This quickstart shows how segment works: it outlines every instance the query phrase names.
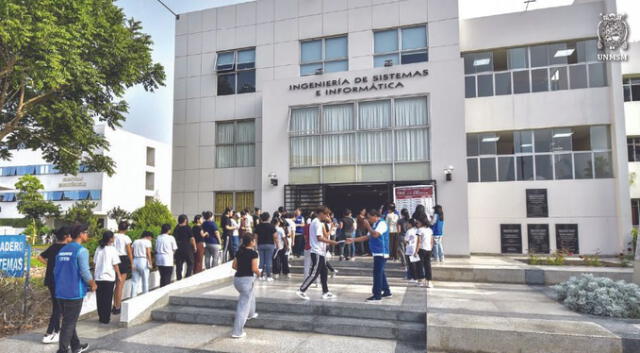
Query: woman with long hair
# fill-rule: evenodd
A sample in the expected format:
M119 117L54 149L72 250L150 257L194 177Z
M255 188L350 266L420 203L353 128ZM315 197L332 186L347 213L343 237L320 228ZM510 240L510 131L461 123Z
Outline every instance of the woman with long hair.
M194 269L193 273L196 274L203 271L204 267L205 240L207 233L203 230L202 225L204 221L202 215L199 214L194 216L193 220L192 233L194 238L196 242L196 248L194 260Z
M434 216L431 228L433 232L434 244L433 251L433 255L436 261L440 263L444 263L444 255L442 243L442 239L444 235L444 216L443 209L441 205L437 205L433 208L434 212Z
M152 264L152 257L151 253L153 234L148 231L144 231L139 239L135 240L132 245L134 258L131 284L130 289L130 297L135 297L137 294L138 283L141 283L142 291L143 294L148 292L149 288L149 275Z
M95 271L94 276L97 287L96 294L96 301L99 321L104 324L108 324L110 321L112 300L113 298L115 281L120 275L119 267L120 261L119 253L114 246L114 233L110 231L105 231L94 254Z
M255 302L254 285L254 280L256 276L260 276L260 272L258 262L259 256L255 249L255 241L253 236L249 234L245 234L242 238L242 242L231 267L236 271L234 278L234 286L239 293L232 335L233 338L241 338L247 336L243 329L246 321L257 317L258 315L255 311L256 306Z

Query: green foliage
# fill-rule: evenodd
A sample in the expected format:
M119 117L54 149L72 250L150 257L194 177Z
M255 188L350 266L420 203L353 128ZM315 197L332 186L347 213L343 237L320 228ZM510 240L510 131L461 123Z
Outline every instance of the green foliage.
M116 206L107 212L107 216L111 219L115 220L117 224L124 220L130 220L131 218L131 213L122 208L118 206Z
M603 266L603 264L600 259L599 253L597 253L593 255L586 255L580 256L580 257L585 264L585 265L598 267Z
M30 223L31 222L27 219L23 218L17 219L8 218L6 219L0 219L0 226L7 226L17 228L26 228Z
M535 255L536 254L529 254L529 256L528 263L531 265L539 265L543 263L543 258L540 257Z
M142 32L141 23L125 17L123 10L117 7L112 0L2 0L0 7L0 158L11 158L10 147L20 144L34 150L41 150L46 161L55 165L64 173L76 174L81 163L93 170L114 174L114 162L104 153L109 147L107 140L93 129L95 120L106 123L112 128L122 125L129 105L122 98L128 88L139 85L150 92L164 84L165 76L163 67L152 60L152 42L150 36Z
M133 228L144 230L157 229L158 232L153 234L155 235L159 234L160 227L164 224L170 224L173 228L177 223L170 211L168 207L156 199L147 202L144 206L135 210L131 215L131 219L133 222Z
M634 227L631 232L632 239L629 245L630 245L630 250L629 252L634 255L635 255L637 248L638 232L638 228L636 228Z
M25 216L29 220L33 222L40 223L43 217L57 217L60 213L60 208L52 202L44 199L44 197L40 191L45 188L37 177L30 175L24 175L16 182L15 187L18 192L16 196L18 201L17 208L19 212Z
M67 210L62 218L63 222L68 225L72 225L76 223L83 223L88 225L89 229L88 229L90 237L102 236L98 231L98 217L94 214L93 210L97 205L97 203L86 200L82 200L75 203Z
M546 259L546 264L549 265L561 266L565 264L567 255L571 255L566 251L562 250L556 250L551 256Z
M37 257L38 256L32 256L30 260L31 264L31 268L35 268L46 267L46 264L42 263Z

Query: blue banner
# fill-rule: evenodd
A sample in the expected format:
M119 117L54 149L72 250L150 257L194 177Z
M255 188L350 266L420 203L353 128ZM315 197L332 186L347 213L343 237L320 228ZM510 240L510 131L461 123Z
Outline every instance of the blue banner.
M26 256L31 252L24 235L6 235L4 236L0 236L0 270L3 276L16 277L20 277L24 276L25 272L29 270L30 266L30 257Z

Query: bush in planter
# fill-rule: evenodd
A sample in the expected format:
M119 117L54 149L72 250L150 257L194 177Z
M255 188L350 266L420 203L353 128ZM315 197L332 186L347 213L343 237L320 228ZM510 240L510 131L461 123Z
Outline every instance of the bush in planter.
M569 281L553 286L558 300L570 309L578 312L595 315L622 318L640 318L640 287L632 283L627 283L624 281L614 281L609 278L599 277L595 277L591 274L586 274L579 277L571 277Z

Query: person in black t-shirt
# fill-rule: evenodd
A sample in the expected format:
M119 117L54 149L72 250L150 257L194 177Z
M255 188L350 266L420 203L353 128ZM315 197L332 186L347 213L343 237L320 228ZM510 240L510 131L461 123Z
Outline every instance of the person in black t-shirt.
M194 264L194 255L196 247L196 243L191 229L188 225L188 219L186 215L180 215L178 218L178 224L174 230L173 234L175 238L178 248L175 253L176 271L176 279L181 280L183 276L183 265L186 264L186 273L185 277L188 277L192 275Z
M258 265L258 253L254 250L255 246L255 241L252 235L247 234L242 237L242 243L232 264L232 268L236 270L234 278L234 286L239 293L239 297L237 306L232 335L233 338L241 338L247 336L243 329L246 321L258 317L258 315L255 311L254 276L259 276L260 272Z
M45 286L47 286L50 292L52 305L52 310L47 330L42 340L42 342L46 344L59 342L59 337L61 314L59 305L55 295L55 282L53 277L54 275L55 259L59 251L71 240L70 233L70 229L67 227L60 227L55 233L56 242L50 246L43 252L39 255L38 259L42 262L46 264L46 271L44 281Z
M262 275L259 279L265 279L268 281L273 281L272 275L272 260L275 249L275 245L277 242L277 233L276 229L269 221L269 212L264 212L260 217L260 223L255 227L254 232L256 234L258 251L260 259L260 268L262 271Z
M195 240L196 245L196 249L194 259L194 269L193 273L196 274L203 271L204 263L205 242L204 241L206 233L202 227L203 219L202 215L195 215L193 221L192 234Z

